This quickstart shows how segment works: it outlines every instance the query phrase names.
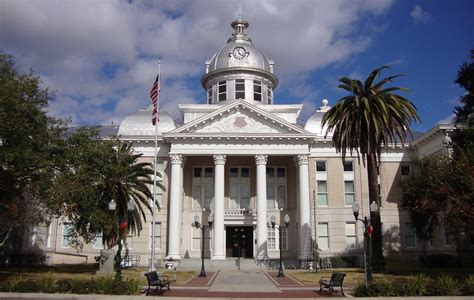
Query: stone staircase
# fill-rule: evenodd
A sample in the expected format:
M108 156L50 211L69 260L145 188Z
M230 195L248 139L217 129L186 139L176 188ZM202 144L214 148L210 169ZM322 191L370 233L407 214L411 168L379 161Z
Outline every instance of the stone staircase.
M258 261L253 259L240 259L231 257L233 258L227 258L224 260L217 260L205 259L204 262L206 271L215 271L223 269L228 270L238 270L240 267L240 270L254 270L258 269L269 270L278 270L279 260L262 260ZM177 269L181 271L194 270L200 270L202 261L199 259L182 259L178 261L174 261L177 263ZM297 260L283 260L283 264L285 269L295 269L299 268L300 264Z

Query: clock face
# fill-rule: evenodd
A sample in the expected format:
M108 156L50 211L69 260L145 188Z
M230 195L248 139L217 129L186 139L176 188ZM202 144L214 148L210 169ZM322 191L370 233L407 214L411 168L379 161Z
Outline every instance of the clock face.
M241 47L235 47L233 51L233 56L237 59L243 59L247 54L247 52L245 48Z

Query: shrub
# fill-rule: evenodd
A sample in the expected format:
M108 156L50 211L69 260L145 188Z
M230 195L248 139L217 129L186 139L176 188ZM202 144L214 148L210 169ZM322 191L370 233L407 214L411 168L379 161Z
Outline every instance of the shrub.
M112 277L102 276L104 277L100 277L96 278L94 282L95 286L95 292L99 294L112 294L114 290L114 278Z
M59 279L61 280L57 280L55 286L55 292L58 293L67 293L71 291L71 280L69 279Z
M51 275L52 274L47 274L46 276L42 277L39 281L39 287L42 293L54 293L55 288L55 284L54 280Z
M125 293L128 295L133 295L142 293L141 292L141 285L139 281L135 279L132 279L125 281L125 285L126 289Z
M432 285L431 286L431 295L438 296L440 296L449 295L449 296L458 294L458 288L457 284L453 278L451 276L447 275L441 275L434 280Z
M471 276L467 277L464 283L462 290L462 294L468 296L474 295L474 277L473 275L469 275Z
M374 280L369 286L367 290L365 287L365 282L359 282L354 291L354 295L357 297L380 297L397 296L397 294L394 285L391 281L383 279Z
M11 287L11 292L24 293L36 293L40 291L40 289L39 285L36 281L29 279L24 279L26 280L22 280L14 281Z
M431 255L421 256L420 258L420 262L424 265L428 267L441 268L446 268L450 267L451 268L456 266L456 257L452 255L448 254L429 254Z
M405 284L401 286L402 290L400 291L399 295L410 296L419 296L428 295L429 293L428 287L429 285L430 279L426 276L422 274L418 274L420 275L411 276L408 278Z

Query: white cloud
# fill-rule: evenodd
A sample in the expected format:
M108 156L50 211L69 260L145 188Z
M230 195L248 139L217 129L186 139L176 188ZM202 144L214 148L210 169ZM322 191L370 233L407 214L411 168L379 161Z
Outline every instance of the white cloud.
M454 113L451 113L451 114L442 119L437 122L437 124L450 124L452 123L455 116Z
M425 24L429 23L431 19L431 15L428 12L424 11L421 5L415 5L415 6L411 12L410 11L410 16L411 16L415 23L421 23Z
M5 52L13 54L24 69L34 68L43 80L44 84L57 91L57 97L51 104L51 113L60 116L70 116L75 123L108 124L113 120L119 122L127 115L149 104L148 93L157 72L157 59L162 60L162 84L161 105L175 117L179 117L176 103L204 103L204 94L198 81L204 72L204 62L223 46L232 31L229 24L237 15L238 4L234 2L211 0L196 1L186 0L131 1L115 0L93 1L17 0L3 0L0 5L0 42ZM289 90L291 95L306 103L317 100L318 90L309 83L309 74L328 65L343 62L355 54L366 50L370 45L374 32L357 28L360 21L367 25L366 16L379 16L388 11L394 0L359 0L350 2L343 0L321 1L306 0L294 1L254 1L242 1L242 15L251 23L248 33L257 47L276 62L275 69L282 83L279 88L285 90L297 84L299 91Z

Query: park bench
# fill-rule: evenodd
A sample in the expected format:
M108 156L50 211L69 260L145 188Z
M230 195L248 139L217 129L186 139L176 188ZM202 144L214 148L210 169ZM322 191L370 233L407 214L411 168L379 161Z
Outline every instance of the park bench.
M334 287L340 287L342 295L344 296L343 287L343 282L344 278L346 275L345 273L335 272L334 272L330 278L328 277L321 277L320 282L319 280L320 288L320 294L323 288L327 288L328 290L329 295L331 295L334 290Z
M145 274L148 284L148 289L146 294L147 296L150 292L151 287L156 287L154 291L158 291L162 296L165 288L166 289L170 292L170 281L168 276L164 275L160 275L155 271L151 271L146 273Z

